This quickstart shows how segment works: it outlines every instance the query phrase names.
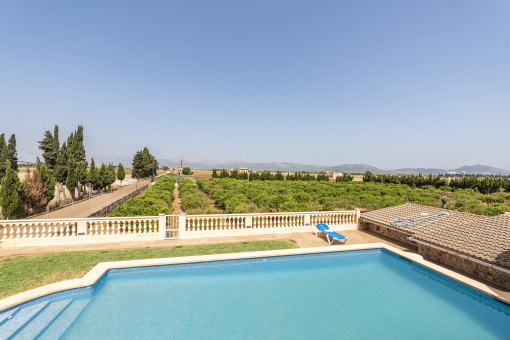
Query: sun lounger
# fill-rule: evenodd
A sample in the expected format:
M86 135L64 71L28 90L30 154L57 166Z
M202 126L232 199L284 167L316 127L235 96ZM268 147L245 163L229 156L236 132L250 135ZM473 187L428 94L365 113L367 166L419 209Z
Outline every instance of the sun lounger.
M332 243L335 239L342 243L345 243L346 239L346 237L332 230L325 224L321 223L316 225L316 229L315 232L317 237L319 235L318 234L317 230L326 235L329 244L333 244Z

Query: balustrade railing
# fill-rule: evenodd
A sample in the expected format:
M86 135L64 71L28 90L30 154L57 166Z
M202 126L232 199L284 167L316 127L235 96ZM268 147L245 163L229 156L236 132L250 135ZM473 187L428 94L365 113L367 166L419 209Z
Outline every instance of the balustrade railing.
M58 219L22 220L12 220L0 221L0 240L35 239L62 238L67 238L77 236L125 235L130 234L139 234L158 233L159 229L158 216L154 217L138 217L104 218L93 218L71 219L62 220Z
M128 235L137 234L158 233L159 229L158 216L154 217L131 217L105 218L97 218L87 219L87 230L86 235L92 236L105 235Z
M77 234L77 221L69 220L13 220L11 221L6 221L0 222L0 240L34 239L55 238L62 238L76 236Z
M299 212L279 213L196 215L167 215L136 217L93 218L18 220L6 220L0 221L0 245L5 244L15 245L17 241L32 240L31 245L45 244L58 243L70 243L95 242L105 242L119 240L156 239L240 235L269 233L311 231L317 223L326 223L333 229L356 229L360 211L355 211ZM38 240L47 240L38 244Z
M186 215L186 221L185 232L229 230L262 229L289 229L313 226L318 223L326 223L332 226L336 226L357 225L357 211L328 211L330 212L276 213L242 214L195 215Z

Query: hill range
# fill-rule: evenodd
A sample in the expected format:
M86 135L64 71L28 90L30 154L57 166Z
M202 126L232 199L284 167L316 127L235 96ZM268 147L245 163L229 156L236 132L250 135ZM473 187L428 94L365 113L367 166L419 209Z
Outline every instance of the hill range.
M241 161L227 161L223 162L207 161L190 161L183 164L193 169L209 170L213 168L222 169L232 169L244 167L250 170L261 171L267 170L272 171L292 172L299 171L316 172L327 171L357 173L363 173L367 171L380 174L444 174L448 172L453 173L479 174L490 175L510 175L510 170L502 169L480 164L474 165L467 165L454 169L428 168L401 168L390 170L385 170L366 164L343 164L336 166L327 166L311 165L296 163L275 162L265 163L253 163ZM174 160L166 159L159 159L160 165L176 166L179 162Z

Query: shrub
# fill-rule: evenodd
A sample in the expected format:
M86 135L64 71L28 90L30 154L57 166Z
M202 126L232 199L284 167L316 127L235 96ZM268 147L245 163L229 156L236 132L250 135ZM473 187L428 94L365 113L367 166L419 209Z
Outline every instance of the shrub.
M154 216L161 213L168 214L172 214L172 203L174 199L173 191L175 183L175 178L171 177L163 177L151 187L145 191L143 195L129 199L123 204L119 206L110 212L109 216L115 217L134 216Z
M182 171L182 174L185 175L192 175L193 173L190 168L191 167L184 167Z
M189 179L181 179L178 186L179 190L179 194L181 198L181 206L182 210L188 214L215 214L222 213L222 211L211 206L211 202L207 196L204 192L200 191L199 186L196 185L193 180Z
M490 204L497 203L504 203L505 199L503 197L487 196L482 196L481 199L482 202Z

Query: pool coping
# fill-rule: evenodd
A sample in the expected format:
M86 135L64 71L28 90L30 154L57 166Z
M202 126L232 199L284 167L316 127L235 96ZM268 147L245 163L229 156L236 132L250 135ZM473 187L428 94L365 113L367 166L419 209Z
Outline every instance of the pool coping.
M376 243L303 248L250 252L206 255L152 259L106 262L99 263L81 278L62 281L25 291L0 300L0 312L20 304L46 295L76 288L83 288L95 284L108 270L127 268L189 263L266 257L320 253L375 249L384 249L433 271L455 280L505 303L510 305L510 292L503 291L428 261L418 254L404 251L382 242Z

